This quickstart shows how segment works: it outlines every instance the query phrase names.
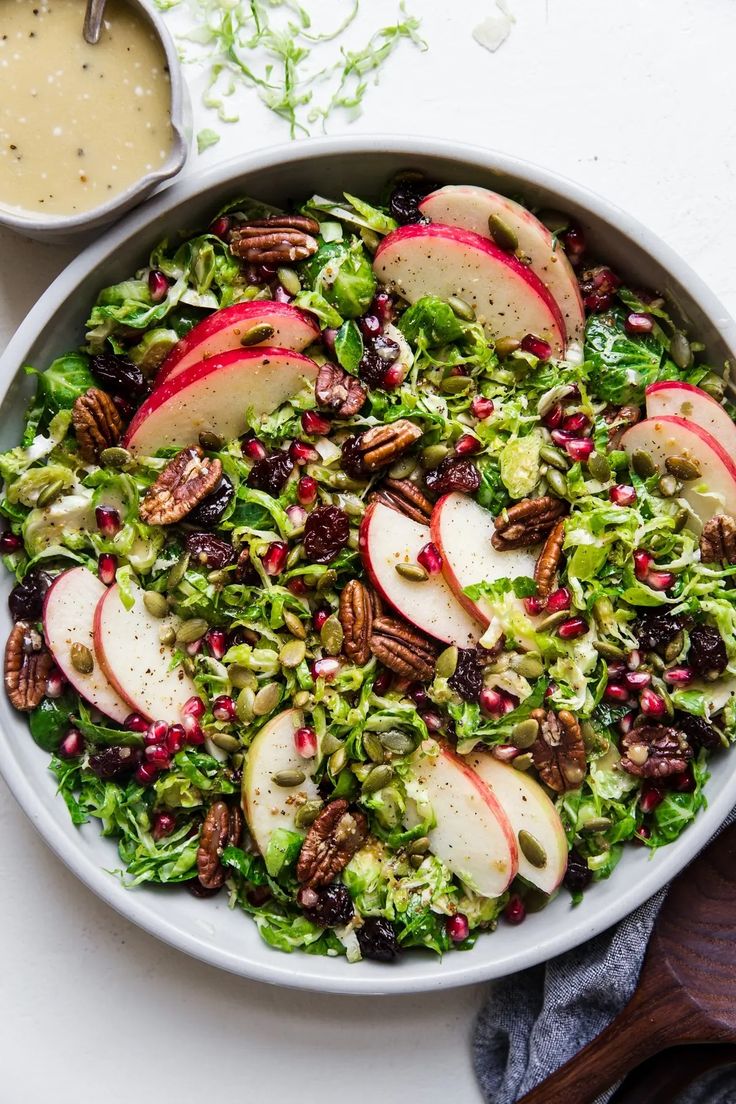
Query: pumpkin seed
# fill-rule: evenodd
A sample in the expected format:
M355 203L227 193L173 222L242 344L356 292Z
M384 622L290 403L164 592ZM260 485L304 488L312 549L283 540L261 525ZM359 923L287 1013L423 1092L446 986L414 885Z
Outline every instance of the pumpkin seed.
M654 652L647 653L647 662L649 666L651 666L655 673L662 674L666 668L666 664L662 657Z
M240 342L241 346L248 347L258 344L263 341L272 338L275 332L274 327L267 323L258 323L246 331L242 336Z
M527 860L531 865L538 869L543 868L547 862L547 855L545 849L536 837L526 830L521 830L518 834L518 841L520 849Z
M311 697L310 691L304 690L300 690L293 696L292 701L294 708L299 709L304 709L309 704Z
M113 446L103 450L100 454L100 463L105 467L121 470L130 465L133 459L131 454L124 448L117 446Z
M326 733L321 742L321 752L326 755L330 755L339 749L343 747L343 745L341 741L331 733Z
M593 607L593 611L594 617L599 627L604 628L609 623L613 616L614 612L612 602L608 597L604 596L596 600Z
M280 685L276 683L270 683L262 686L255 695L253 706L253 711L256 716L265 716L272 712L280 702L282 693Z
M87 675L92 673L94 666L94 658L91 650L86 646L78 642L72 644L70 653L72 665L81 674Z
M253 719L254 711L255 691L250 686L242 689L238 695L236 702L236 711L238 718L243 724L247 724Z
M536 741L539 731L539 722L533 718L528 718L514 725L511 734L511 741L515 748L526 749L532 746Z
M585 823L580 825L579 832L587 834L605 831L610 828L613 822L611 818L604 816L590 818Z
M302 542L292 547L288 555L286 563L285 570L291 570L300 562L304 554L304 546ZM292 529L292 535L296 535L303 532L304 526L297 526Z
M450 296L447 301L453 312L457 317L464 321L473 322L476 317L476 312L470 303L458 296Z
M220 569L207 573L207 582L218 588L223 586L229 579L226 571Z
M424 860L424 856L420 854L411 854L409 857L409 863L412 869L418 870L422 865Z
M615 660L624 658L625 653L624 649L607 641L598 640L594 642L594 647L598 654L605 659Z
M515 757L512 761L512 767L515 769L523 772L529 770L533 765L533 756L529 751Z
M166 589L171 590L175 589L183 579L188 567L189 561L189 553L185 553L172 567L169 571L166 583Z
M43 508L49 505L58 498L66 486L62 480L53 480L46 485L39 493L36 500L36 504L39 508Z
M674 532L677 533L681 532L683 528L687 525L690 519L690 512L688 508L683 507L678 510L674 516Z
M391 782L394 776L394 770L389 764L383 764L374 766L366 777L362 785L362 794L370 794L382 789Z
M557 497L563 498L567 495L568 489L567 481L564 475L555 468L551 468L547 473L546 478L550 488Z
M208 630L208 622L202 618L194 618L183 621L179 626L176 633L176 643L184 645L193 643L201 638Z
M544 666L540 657L531 653L529 654L521 655L514 658L511 665L514 670L525 678L537 679L544 673Z
M306 778L306 773L302 770L297 768L295 769L288 769L277 772L271 777L275 785L285 788L292 788L302 784Z
M431 470L435 468L452 452L448 446L440 444L435 444L424 448L420 454L420 461L424 470Z
M288 294L294 296L298 295L302 289L300 279L296 271L287 267L279 267L277 270L277 276L281 285Z
M545 444L540 449L539 454L541 459L554 468L562 472L566 472L570 466L569 458L560 450L551 445Z
M649 478L656 473L657 467L651 455L644 450L635 450L631 459L631 465L634 471L640 478L645 479Z
M237 751L240 747L240 741L228 733L214 732L209 735L209 739L220 749L230 754Z
M169 612L169 605L164 595L155 591L150 590L143 593L143 599L144 605L147 611L154 617L159 619L165 617Z
M172 625L165 625L167 626L162 626L159 632L159 640L162 645L167 646L173 646L176 640L176 632Z
M376 734L372 732L365 732L363 738L363 747L371 760L376 763L381 764L385 762L385 755L384 748L380 740Z
M495 340L495 351L500 359L504 359L520 348L521 342L517 339L509 337L501 337Z
M428 580L429 574L426 569L419 564L403 563L395 564L395 571L403 578L415 582L423 582Z
M439 656L436 663L436 673L438 677L448 679L453 676L456 670L459 657L459 649L455 646L450 646L442 651Z
M328 569L319 578L316 585L316 591L321 594L330 589L332 589L337 581L337 572L333 569Z
M496 245L500 248L507 251L512 252L517 249L519 244L517 235L513 228L501 217L498 214L494 213L489 216L488 225L491 236Z
M237 752L232 755L231 760L232 765L236 770L240 770L242 768L245 761L245 755L241 752Z
M334 656L339 654L342 648L344 636L343 629L338 617L333 613L324 623L320 631L320 638L323 648L329 655Z
M669 663L678 658L684 646L684 633L680 630L665 647L664 652L664 659Z
M297 810L294 820L295 826L299 828L307 828L314 822L321 811L323 807L323 802L318 799L312 799L307 801Z
M414 741L409 735L399 730L391 730L384 733L380 734L379 739L384 748L389 752L396 755L403 755L408 754L413 751L415 746Z
M673 474L667 474L660 477L658 484L659 493L664 497L669 498L673 497L681 491L682 486Z
M279 653L279 661L283 668L290 669L296 669L303 661L306 654L306 643L302 640L295 639L286 643L281 649Z
M536 629L543 632L549 631L555 628L570 616L570 610L561 610L550 614L537 624Z
M237 689L250 689L255 690L258 684L256 676L252 671L247 668L237 664L233 664L228 669L228 677L233 687Z
M428 837L424 836L415 840L409 845L408 850L410 854L419 855L426 854L430 846L430 841Z
M180 661L181 666L187 675L194 677L196 670L196 665L194 659L188 655L184 655Z
M347 763L347 754L345 748L341 746L329 758L328 762L329 770L332 775L337 775L344 769Z
M679 369L684 370L691 366L693 359L693 355L691 347L685 335L680 331L675 331L670 340L670 355Z
M611 476L611 468L609 463L605 456L598 452L593 452L588 461L588 469L593 478L603 483L608 481Z
M199 433L199 444L204 451L213 452L219 452L223 447L225 443L224 439L218 434L209 430L204 430Z
M570 226L570 217L565 213L552 209L544 209L536 214L537 216L552 234L560 234L566 231Z
M306 630L301 620L296 614L289 610L284 610L282 615L285 625L289 631L296 639L301 640L306 639Z
M416 457L409 455L401 458L394 463L389 469L388 475L393 479L406 479L414 472L417 466L418 462Z
M686 482L693 480L701 476L701 467L695 462L685 457L675 456L666 458L665 465L667 471L681 481Z
M470 377L459 375L445 377L440 383L440 388L444 393L452 395L461 393L467 390L471 383Z

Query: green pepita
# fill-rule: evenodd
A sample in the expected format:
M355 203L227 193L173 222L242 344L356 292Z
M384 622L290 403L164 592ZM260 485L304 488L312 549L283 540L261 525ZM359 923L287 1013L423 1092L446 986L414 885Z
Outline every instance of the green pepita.
M293 696L292 703L295 709L303 709L310 703L311 695L309 691L305 690L300 690Z
M295 815L294 821L296 828L307 828L314 822L321 811L323 807L323 802L318 799L312 799L305 802L297 811Z
M94 658L91 650L86 646L78 642L72 643L70 654L72 664L79 673L85 675L91 674L94 668Z
M606 596L596 599L593 608L593 612L594 618L599 627L603 629L609 624L614 615L613 605L610 599Z
M143 599L144 605L147 611L154 617L159 619L165 617L169 612L169 605L164 595L155 591L150 590L143 593Z
M569 610L561 610L553 613L544 618L536 627L537 631L545 632L550 631L559 625L570 616Z
M453 312L457 317L464 321L473 322L476 317L476 313L472 305L460 297L456 296L451 296L447 301Z
M674 475L667 474L660 477L658 484L659 493L664 497L669 498L676 496L682 490L682 486Z
M258 323L245 331L241 338L240 342L241 346L248 347L256 345L272 338L275 332L274 327L267 323Z
M423 836L409 844L408 850L410 854L423 855L430 849L430 841L427 836Z
M167 590L172 590L176 588L183 579L189 564L189 553L184 553L169 571L167 578L166 585Z
M227 572L221 569L211 571L207 575L207 582L217 588L220 588L225 585L228 580L228 576Z
M362 785L362 793L367 794L373 793L382 789L391 782L394 776L394 770L389 764L381 764L374 767L366 777Z
M255 695L253 706L253 711L256 716L265 716L271 713L278 705L281 699L281 686L277 683L270 683L262 686Z
M631 464L634 471L640 478L645 479L649 478L656 473L657 468L652 456L647 452L643 450L635 450L631 458Z
M444 679L448 679L452 677L456 670L459 657L459 649L455 646L449 646L441 652L437 660L436 667L436 672L437 676Z
M535 679L541 677L544 671L544 665L540 656L532 653L517 655L512 661L512 668L519 674L528 679Z
M568 492L568 486L566 478L561 472L554 468L550 468L547 473L546 479L550 489L557 497L564 498Z
M321 594L328 590L333 589L337 581L337 572L333 569L328 569L320 576L317 582L316 587L317 592Z
M100 462L104 467L122 470L128 467L132 461L132 454L125 449L119 446L113 446L103 450L100 454Z
M39 493L36 500L36 505L41 508L48 506L57 499L64 489L65 485L62 480L53 480L46 485Z
M176 640L176 632L172 625L164 625L159 631L159 640L162 645L167 646L173 646Z
M395 565L395 571L403 578L413 582L424 582L428 580L429 574L427 570L419 564L405 563L400 563Z
M496 245L500 248L507 251L512 252L517 249L519 244L517 235L513 228L498 214L494 213L489 216L488 225L491 236Z
M289 631L296 639L301 640L306 639L306 630L300 618L293 612L285 609L282 614L285 625Z
M665 466L667 471L681 481L686 482L699 478L702 475L700 466L694 461L685 457L677 456L665 458Z
M244 724L250 723L254 716L254 711L255 691L250 686L242 689L238 695L236 702L236 712L239 720Z
M288 294L295 297L302 290L300 278L295 270L287 267L279 267L277 270L277 276L281 285Z
M664 651L664 658L667 663L670 663L677 659L683 649L685 640L683 631L679 631L666 645Z
M334 776L340 773L345 767L347 763L347 753L344 747L340 746L329 758L328 763L330 773Z
M424 856L420 854L411 854L409 857L409 863L412 869L418 870L422 865L424 861Z
M376 763L381 764L385 762L385 753L384 748L376 733L370 732L366 732L363 736L363 748L371 760Z
M329 655L334 656L339 654L342 648L344 634L342 626L338 617L333 614L324 623L320 631L320 640L323 648Z
M300 785L306 780L306 773L302 770L297 768L295 769L288 769L277 772L271 778L275 785L285 788L292 788Z
M431 470L437 467L447 456L451 454L451 450L448 446L440 444L434 444L423 449L420 455L420 461L424 470Z
M331 733L326 733L321 742L321 750L323 755L331 755L336 751L343 747L343 745L341 741Z
M511 765L515 769L523 772L529 770L533 765L533 756L530 752L526 752L513 758Z
M390 753L396 755L406 755L413 751L415 746L414 740L406 733L398 730L391 730L380 734L379 738L384 748Z
M598 452L593 452L588 461L588 469L592 477L602 483L607 482L611 476L611 468L609 462L603 454Z
M296 669L303 661L306 654L306 643L302 640L295 639L288 642L280 649L279 656L280 665L287 669Z
M222 436L210 430L204 430L199 433L199 444L204 451L211 452L219 452L223 447L225 442Z
M528 718L514 725L511 734L511 741L515 748L526 749L530 747L535 743L539 733L539 722L533 718Z
M546 444L541 446L539 454L541 459L552 467L562 472L566 472L570 466L570 459L560 450L550 445Z
M469 389L472 380L467 376L458 375L452 376L452 375L444 378L440 383L440 389L443 393L452 395L461 393Z
M670 340L670 355L679 369L684 370L690 367L693 361L693 353L689 342L684 334L680 331L675 331Z
M304 553L304 547L303 543L299 543L291 548L287 557L285 568L287 570L293 569L303 559ZM303 531L303 527L295 527L292 530L292 534L296 535Z
M678 533L682 531L688 523L691 515L689 509L685 507L681 507L674 515L674 532Z
M415 470L419 460L414 456L409 455L401 458L394 463L389 469L388 475L393 479L407 479Z
M227 733L217 732L212 732L209 736L213 744L229 754L236 752L241 746L239 741L233 736Z
M503 359L509 356L520 348L521 342L517 339L509 337L501 337L495 340L495 350L499 358Z
M594 647L599 655L608 660L616 660L624 658L625 653L623 648L604 640L599 640L594 642Z
M579 830L581 833L588 834L605 831L610 828L613 822L611 818L603 816L591 818L584 823L580 825Z
M255 673L247 668L237 664L233 664L228 669L228 677L233 687L237 689L243 689L248 688L253 690L257 689L258 682Z
M193 643L201 638L208 630L208 622L202 618L194 618L183 621L178 627L176 633L176 642L181 645Z
M538 869L542 869L547 864L547 855L544 848L538 839L526 830L521 830L518 834L518 841L520 849L527 860L531 865Z

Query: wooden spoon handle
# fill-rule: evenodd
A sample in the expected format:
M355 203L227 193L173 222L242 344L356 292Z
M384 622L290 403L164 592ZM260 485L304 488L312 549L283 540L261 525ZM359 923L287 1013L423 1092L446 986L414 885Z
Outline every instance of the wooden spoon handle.
M736 1046L729 1044L703 1044L671 1048L651 1058L629 1076L617 1092L610 1104L669 1104L701 1075L720 1066L736 1063Z

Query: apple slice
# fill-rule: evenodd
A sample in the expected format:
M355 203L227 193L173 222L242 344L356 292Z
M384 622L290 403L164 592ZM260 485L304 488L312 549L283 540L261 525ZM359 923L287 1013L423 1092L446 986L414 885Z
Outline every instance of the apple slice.
M319 325L312 315L292 305L268 300L254 300L237 304L214 312L193 328L173 347L165 359L156 378L156 386L174 378L193 365L222 353L242 349L242 337L256 325L269 325L274 332L260 342L299 352L318 339L320 335Z
M405 822L411 828L423 819L417 802L428 801L434 815L435 825L429 833L430 849L458 878L483 897L496 898L505 891L518 870L518 848L513 828L492 790L448 745L438 744L438 755L428 754L421 746L411 759L413 779L408 782L407 791L409 798Z
M736 514L736 465L720 443L705 430L681 417L666 416L649 418L627 429L621 439L620 446L631 457L635 451L645 451L664 473L666 458L675 456L689 459L699 467L701 476L684 484L681 496L687 501L696 517L704 524L716 513L725 512L732 515Z
M134 606L129 610L124 606L118 585L114 584L101 597L95 610L94 629L95 651L105 674L117 693L136 711L151 719L160 719L172 724L180 721L182 708L187 700L198 692L195 685L179 665L171 669L173 650L160 642L160 630L168 624L167 619L155 619L145 608L142 589L136 588Z
M152 455L159 449L169 446L185 446L197 443L201 431L208 430L227 440L241 435L246 430L246 412L250 411L256 416L272 412L301 389L305 379L313 383L319 370L315 362L300 353L273 347L258 347L235 350L216 356L192 366L155 389L138 410L121 441L122 445L135 454Z
M435 295L446 300L456 295L469 303L490 336L521 339L529 333L549 341L556 356L565 351L565 323L559 307L550 292L535 273L511 254L502 250L490 240L468 230L434 223L429 225L408 225L390 233L381 241L374 258L374 271L380 281L393 287L411 303L426 295Z
M315 762L301 758L295 749L294 732L303 724L301 711L289 709L277 715L260 730L249 748L242 782L242 806L249 829L261 853L266 855L271 834L275 829L282 828L292 831L299 831L295 824L295 816L303 801L318 798L318 788L310 776ZM283 770L302 770L306 776L304 782L292 787L276 786L272 777Z
M106 586L86 567L81 566L66 570L58 575L46 593L43 610L43 625L45 639L57 665L65 677L83 698L113 720L122 723L131 712L130 706L115 690L106 676L95 653L93 634L95 610L102 596L108 592ZM76 642L90 649L96 661L92 673L85 675L78 671L71 659L71 649Z
M695 679L683 688L684 690L702 692L709 706L711 715L715 715L723 709L736 694L736 676L728 675L724 678L720 678L713 682L703 679Z
M366 571L379 594L409 622L430 636L450 644L466 647L475 645L483 630L458 602L441 573L422 581L409 580L396 571L397 564L417 564L418 553L432 539L429 527L416 522L381 502L373 502L366 511L360 529L359 546Z
M585 315L577 278L564 251L544 224L522 205L491 190L471 185L448 185L428 194L419 205L420 212L433 222L463 228L490 239L489 219L494 216L500 218L517 235L519 251L530 259L530 266L555 299L564 319L567 342L581 342L584 334Z
M473 499L463 494L455 492L443 496L435 505L431 520L432 540L442 555L444 577L458 600L472 616L487 626L497 611L485 598L476 602L464 594L464 588L482 581L492 581L502 578L533 577L536 558L526 549L499 552L490 544L495 529L493 516Z
M736 426L723 406L703 390L691 384L678 381L661 381L650 385L646 389L646 411L649 418L663 416L676 416L696 425L713 436L730 456L736 455Z
M501 762L486 752L476 752L468 756L468 764L491 790L506 814L517 839L521 831L528 832L541 846L547 858L542 866L535 866L528 860L519 845L518 874L546 894L551 894L562 882L568 863L568 845L562 822L553 803L537 781L506 763Z

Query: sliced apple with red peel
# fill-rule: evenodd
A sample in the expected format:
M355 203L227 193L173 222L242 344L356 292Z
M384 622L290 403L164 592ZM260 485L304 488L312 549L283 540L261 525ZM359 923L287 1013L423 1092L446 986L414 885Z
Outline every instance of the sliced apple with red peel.
M152 455L159 449L170 446L182 447L197 443L200 432L207 430L227 440L241 435L246 430L246 413L249 409L256 416L272 412L301 389L305 380L313 382L319 372L316 363L300 353L275 347L258 347L231 351L194 365L155 389L138 410L120 443L135 454Z
M379 245L374 258L374 272L381 282L394 288L410 303L430 294L446 300L452 297L460 297L474 308L477 318L491 337L506 337L520 340L529 333L548 341L555 355L563 355L565 348L565 322L555 299L536 274L513 255L501 249L490 240L468 230L434 223L427 225L408 225L388 234Z
M532 864L519 845L518 874L546 894L551 894L562 882L568 863L568 845L561 819L553 803L536 780L506 763L501 762L486 752L476 752L468 756L468 764L491 790L506 814L518 841L519 832L528 832L540 846L545 860L539 865Z
M492 582L501 578L534 577L535 557L526 548L499 552L492 547L491 540L495 530L493 516L473 499L457 492L444 495L435 505L431 520L432 540L442 555L444 577L458 600L471 615L487 627L496 611L487 599L473 600L463 593L466 587L485 581Z
M517 872L519 859L516 837L512 825L494 793L472 768L447 745L430 741L430 749L437 754L428 753L426 744L421 746L412 758L412 778L407 785L408 800L406 822L411 828L421 821L423 814L422 803L429 803L436 824L428 834L431 851L458 877L470 888L485 897L496 898L504 892Z
M271 835L278 828L299 832L295 822L296 814L304 801L319 797L317 787L311 777L315 762L300 757L295 749L294 734L303 722L301 713L295 709L288 709L273 717L257 734L248 751L242 782L242 807L250 831L261 853L266 854ZM279 786L272 780L279 772L301 770L305 776L303 781L294 786Z
M700 471L700 476L683 484L681 495L688 503L696 517L704 524L716 513L736 514L736 464L717 440L703 429L681 417L666 416L649 418L627 429L621 439L620 446L631 457L637 451L647 452L663 473L666 459L670 457L680 457L692 461Z
M482 628L459 603L441 573L421 581L407 579L396 570L398 564L417 564L418 553L432 539L430 529L380 502L374 502L368 508L361 524L359 546L366 571L380 596L409 622L428 635L449 644L465 647L474 645L481 636Z
M259 343L300 352L319 338L320 330L316 319L306 311L288 304L267 300L250 300L214 312L193 328L173 347L163 362L156 380L156 387L174 378L195 364L230 351L241 349L244 336L256 326L270 326L273 332Z
M731 457L736 456L736 426L723 406L703 390L691 384L678 381L662 381L649 385L646 389L646 409L648 417L671 416L681 417L711 434Z
M183 705L198 692L193 682L180 666L172 667L173 653L170 647L160 642L160 630L167 625L167 619L158 619L149 614L143 602L143 592L137 587L134 592L134 604L130 610L125 607L119 587L115 584L101 597L95 610L94 629L95 653L107 678L121 698L128 702L131 710L139 712L150 719L161 719L170 724L180 722Z
M46 593L43 610L44 635L55 662L65 677L84 699L114 721L122 723L131 712L130 706L116 691L104 672L95 651L93 632L95 611L100 600L107 592L105 585L86 567L81 566L66 570L58 575ZM72 664L71 653L74 644L80 644L88 648L94 657L94 668L89 674L83 674Z
M519 251L530 259L530 267L548 289L557 303L564 319L567 342L582 342L585 322L584 309L577 279L566 255L546 226L527 209L517 202L488 189L470 185L448 185L428 194L419 205L419 211L433 222L463 228L490 239L489 219L494 216L502 220L517 236Z

